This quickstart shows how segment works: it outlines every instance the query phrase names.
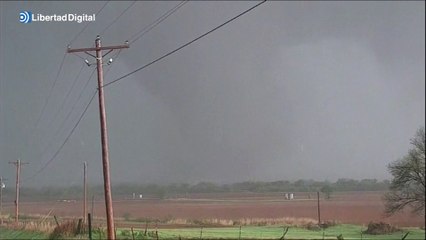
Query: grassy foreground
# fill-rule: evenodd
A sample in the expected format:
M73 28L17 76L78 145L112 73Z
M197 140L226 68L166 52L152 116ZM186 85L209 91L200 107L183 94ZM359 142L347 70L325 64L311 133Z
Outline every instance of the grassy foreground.
M390 239L400 239L408 232L410 232L406 239L416 240L425 239L425 231L418 228L406 228L401 232L385 235L371 235L361 234L361 231L365 230L365 227L354 225L343 224L338 226L330 227L324 231L315 231L294 227L290 228L285 236L285 239L336 239L341 233L344 239L369 239L373 240ZM203 228L201 233L201 228L164 229L158 229L158 235L159 239L236 239L240 239L240 234L239 227L232 227L228 228ZM241 239L280 239L283 235L284 229L281 227L273 226L257 227L242 227L241 232ZM132 239L132 233L127 229L121 229L117 231L117 238L126 239ZM135 239L151 239L145 237L142 229L134 229ZM151 235L152 239L156 239L154 232L150 229L147 235Z
M372 235L360 234L365 227L354 225L343 224L328 228L324 231L313 231L302 228L290 227L284 239L337 239L337 236L341 234L345 240L352 239L391 240L399 240L408 232L410 232L405 240L418 240L425 239L425 231L418 228L404 228L402 232L385 235ZM239 239L240 235L239 227L222 228L203 228L201 234L201 228L164 229L158 229L158 239L229 239ZM241 229L241 239L280 239L283 235L283 227L271 226L258 227L252 226L248 226ZM48 235L42 233L30 231L16 230L0 228L0 239L48 239ZM153 230L149 229L145 237L143 229L134 229L134 235L135 239L157 239ZM117 229L117 239L132 239L132 234L130 229ZM93 239L106 239L105 233L101 234L97 229L93 233ZM80 236L74 239L88 239L88 237Z
M23 231L11 229L4 228L0 228L0 239L47 239L48 237L46 234L38 232L28 231Z

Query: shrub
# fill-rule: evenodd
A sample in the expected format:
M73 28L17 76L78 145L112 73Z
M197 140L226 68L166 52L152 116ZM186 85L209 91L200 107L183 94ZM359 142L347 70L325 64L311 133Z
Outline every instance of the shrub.
M123 215L123 217L125 221L129 221L131 217L131 214L127 212L126 211Z
M334 226L338 225L339 223L337 221L333 220L328 220L320 224L320 227L324 229Z
M65 222L56 227L55 228L51 234L50 233L49 239L59 239L73 237L77 235L77 222L75 221L69 221Z
M306 225L305 226L306 229L313 231L320 231L321 229L320 225L319 225L315 223L309 222L311 223L309 223Z
M131 232L128 230L122 230L120 233L121 236L131 236Z
M371 222L370 222L366 231L362 232L366 234L377 235L384 234L388 234L396 232L401 231L401 230L389 224L382 222L377 223Z

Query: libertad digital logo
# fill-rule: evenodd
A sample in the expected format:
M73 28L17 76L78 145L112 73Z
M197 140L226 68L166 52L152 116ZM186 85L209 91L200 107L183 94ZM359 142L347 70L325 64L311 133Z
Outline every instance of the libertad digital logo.
M21 11L19 15L19 21L22 23L30 23L32 20L32 13L28 11Z
M19 20L21 23L42 22L75 22L79 23L86 22L91 22L96 20L96 15L94 14L88 15L90 14L75 14L71 13L65 14L50 14L48 15L39 13L33 14L32 12L28 11L21 11L19 15Z

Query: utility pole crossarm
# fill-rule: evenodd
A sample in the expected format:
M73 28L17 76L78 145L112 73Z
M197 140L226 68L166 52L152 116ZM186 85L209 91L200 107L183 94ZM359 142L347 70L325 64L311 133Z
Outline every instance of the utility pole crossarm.
M28 162L23 162L19 161L20 163L20 165L25 165L30 163ZM9 164L12 164L17 165L18 164L17 161L13 161L15 162L9 162Z
M127 44L123 45L109 46L102 47L86 48L73 49L69 48L67 51L67 53L87 52L90 52L102 50L109 50L120 49L129 48L129 45Z

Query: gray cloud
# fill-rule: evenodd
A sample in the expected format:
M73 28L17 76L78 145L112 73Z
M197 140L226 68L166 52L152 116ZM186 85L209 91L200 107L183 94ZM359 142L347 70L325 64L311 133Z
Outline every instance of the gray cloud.
M135 181L144 182L195 182L204 180L219 182L308 178L334 180L338 178L387 178L386 165L406 153L415 130L425 122L425 68L424 9L421 2L267 2L256 10L172 56L106 89L113 182ZM47 126L81 64L81 59L67 55L64 69L36 137L31 138L31 130L45 100L66 46L83 25L69 23L19 24L16 15L22 9L50 12L96 12L103 2L48 2L1 2L1 83L0 87L1 151L0 173L13 179L13 169L6 162L19 157L32 163L22 171L29 176L48 159L65 135L61 134L44 158L40 154L60 122ZM142 65L192 39L254 4L250 2L190 2L151 32L122 52L105 79L109 81ZM79 179L83 161L88 161L92 183L101 181L98 111L95 100L79 127L56 160L30 184L68 184ZM104 44L119 44L178 2L139 2L103 35ZM130 2L111 2L81 36L73 43L73 47L92 46L96 34L126 8ZM86 68L71 99L76 98L90 72ZM95 84L94 79L77 108L80 112ZM71 105L70 101L59 117L63 119ZM72 119L76 120L78 113L74 113Z

